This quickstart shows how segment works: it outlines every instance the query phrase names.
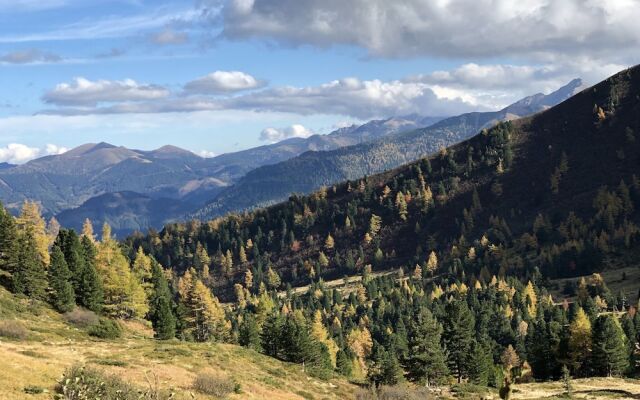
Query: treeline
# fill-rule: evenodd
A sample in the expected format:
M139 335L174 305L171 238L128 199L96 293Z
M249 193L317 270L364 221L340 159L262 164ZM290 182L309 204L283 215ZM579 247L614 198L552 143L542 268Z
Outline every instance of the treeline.
M177 337L196 341L227 340L230 334L230 324L221 305L199 276L187 273L179 277L139 250L133 259L129 259L118 242L112 237L109 225L104 224L100 241L96 239L91 222L87 220L80 235L73 230L61 228L54 219L46 224L36 203L25 202L20 215L16 219L0 206L0 282L14 293L36 300L47 301L59 312L69 312L78 306L110 318L119 319L148 319L154 328L158 339L167 339Z
M421 265L386 277L374 278L370 266L363 267L361 284L344 291L327 288L321 281L314 283L304 295L277 292L278 278L271 275L269 287L263 281L256 285L251 270L246 270L242 282L235 285L236 302L223 309L207 285L213 285L206 261L200 270L192 267L179 276L139 248L131 259L125 256L123 249L111 236L109 225L104 225L101 240L97 241L88 220L80 235L50 223L47 230L35 204L26 202L22 213L17 219L2 211L0 222L3 283L15 293L34 299L48 301L62 313L80 306L109 317L120 319L147 319L154 329L157 338L236 343L286 361L304 364L308 372L324 378L337 374L376 385L393 385L406 380L420 384L433 385L450 383L452 379L508 389L512 381L559 379L566 368L573 376L633 376L639 372L640 314L623 294L611 294L599 273L580 279L574 287L575 302L556 303L544 286L544 280L539 273L524 285L517 277L440 274L442 267L435 252L429 254L424 269ZM336 243L330 235L323 243L328 252ZM482 242L477 254L481 254L491 244Z
M376 385L393 385L406 380L423 385L450 383L451 379L500 388L507 387L516 379L521 381L559 379L566 367L574 377L601 376L635 376L639 371L640 314L636 305L631 306L625 298L612 295L598 273L579 281L576 301L557 304L547 290L530 281L525 284L514 278L500 278L438 281L415 271L408 277L402 273L375 279L365 273L361 285L347 292L328 288L321 283L314 284L305 295L274 296L265 291L253 293L244 287L251 284L249 274L245 285L238 285L239 300L233 321L233 335L240 344L286 360L301 362L300 358L291 358L290 345L297 342L290 335L306 326L328 357L335 372L356 380L366 380Z

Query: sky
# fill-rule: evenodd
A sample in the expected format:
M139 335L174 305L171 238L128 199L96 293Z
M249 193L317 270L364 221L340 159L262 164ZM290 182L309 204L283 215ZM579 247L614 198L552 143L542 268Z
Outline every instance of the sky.
M271 143L288 138L328 133L337 128L364 121L416 113L425 116L449 116L471 111L497 110L525 96L540 92L549 93L578 76L591 85L618 71L640 62L640 0L593 1L589 0L283 0L0 0L0 162L22 163L39 156L57 154L84 143L102 141L147 151L170 143L206 157Z

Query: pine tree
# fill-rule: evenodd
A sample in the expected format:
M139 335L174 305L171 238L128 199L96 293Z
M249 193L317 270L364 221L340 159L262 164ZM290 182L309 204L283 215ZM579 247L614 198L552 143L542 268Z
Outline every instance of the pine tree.
M488 385L490 376L494 367L493 362L492 354L490 350L475 340L470 354L469 373L469 381L474 384L484 386Z
M101 312L104 302L104 296L102 280L96 269L96 249L94 243L86 234L81 240L81 255L83 259L84 266L81 278L81 284L76 294L78 303L86 308L95 312Z
M155 333L155 337L161 340L165 340L174 338L176 334L176 319L173 310L172 294L162 268L155 260L151 260L151 272L152 274L151 281L153 289L150 299L150 309L149 314Z
M336 369L339 374L343 376L348 378L352 376L353 362L349 356L348 356L347 352L343 350L339 350L336 356Z
M592 365L595 372L600 375L607 376L619 376L624 372L628 365L628 357L626 349L625 336L619 323L615 317L608 315L601 315L596 320L593 329L593 340Z
M82 255L83 250L79 239L74 230L60 229L54 243L56 245L60 248L64 255L64 257L71 275L71 282L76 295L76 299L80 304L80 296L83 290L83 278L85 266L85 261Z
M17 249L17 230L13 216L0 204L0 284L5 278L2 276L10 276L17 267L14 262L16 261L15 253Z
M15 249L12 253L13 260L9 263L15 267L12 276L12 289L14 293L23 294L33 299L44 300L46 296L47 280L46 271L35 241L30 229L26 231L18 234L18 238Z
M256 319L252 313L248 313L243 316L242 322L239 328L239 344L246 347L259 351L261 350L261 341L259 329Z
M446 347L448 353L447 357L450 371L455 375L459 382L468 375L469 356L473 342L473 338L475 322L473 315L464 301L454 300L447 304L445 311L443 337L443 341Z
M418 315L410 332L408 347L408 356L404 363L408 379L413 382L423 383L427 386L441 381L447 376L448 372L446 362L446 358L440 344L442 331L442 328L426 307Z
M67 312L72 310L75 306L75 295L73 287L70 281L71 275L62 251L59 246L54 245L51 252L50 263L48 270L47 269L50 289L51 303L55 309L61 312Z
M277 310L273 310L266 318L262 327L262 331L260 335L261 346L266 355L277 358L280 357L282 347L281 342L281 335L284 323L284 320L281 315Z

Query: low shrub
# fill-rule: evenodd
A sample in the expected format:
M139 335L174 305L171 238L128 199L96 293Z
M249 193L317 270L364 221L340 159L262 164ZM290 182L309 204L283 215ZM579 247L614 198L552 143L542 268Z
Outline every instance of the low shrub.
M193 389L201 393L223 398L234 392L240 392L240 387L234 380L222 375L215 374L207 372L202 372L197 375L193 383Z
M398 386L382 386L376 389L371 387L369 390L361 390L355 393L355 398L358 400L422 400L439 398L438 395L438 389L414 386L396 385Z
M149 380L147 389L143 389L127 382L116 376L108 375L101 371L79 365L75 365L66 371L56 387L56 394L55 399L64 400L86 400L90 399L111 400L168 400L174 398L174 393L169 392L160 389L158 380L153 381Z
M122 336L123 330L118 322L110 319L104 318L100 318L97 324L90 326L88 330L89 335L103 339L116 339Z
M99 323L99 318L94 312L77 307L75 309L64 314L64 318L65 318L67 322L82 328L86 328L90 326L95 325Z
M82 366L73 366L67 370L56 388L57 399L72 400L100 399L103 400L136 400L146 398L141 396L141 392L137 388L117 377L106 375L100 371Z
M24 393L29 394L35 395L37 394L41 394L45 392L45 389L41 387L32 385L30 385L23 388Z
M0 337L3 337L16 340L23 340L27 338L29 333L22 323L17 321L9 320L0 321Z

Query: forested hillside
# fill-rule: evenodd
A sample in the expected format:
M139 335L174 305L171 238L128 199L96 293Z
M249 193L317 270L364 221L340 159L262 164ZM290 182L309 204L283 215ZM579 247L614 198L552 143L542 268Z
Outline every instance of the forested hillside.
M448 118L424 128L409 130L352 146L344 147L331 151L310 151L283 162L267 165L251 171L235 184L224 190L203 208L194 214L195 218L203 219L212 218L230 212L268 205L284 200L292 193L306 194L323 186L382 172L416 160L466 139L478 133L482 128L489 128L502 121L507 121L526 116L542 111L565 100L585 87L580 79L576 79L561 88L547 95L539 94L529 96L501 110L494 112L474 112Z
M418 384L405 390L467 382L477 397L494 389L508 399L514 382L564 379L566 395L571 395L571 377L636 376L639 372L638 256L640 252L640 137L640 66L624 71L558 105L533 117L498 124L466 141L418 161L384 173L327 187L307 197L295 196L276 206L208 221L167 225L162 231L134 235L120 243L113 239L109 225L104 225L101 240L97 241L88 220L81 235L51 225L47 230L35 204L26 202L19 218L0 213L0 268L3 284L17 295L50 302L58 311L67 312L78 305L103 315L95 331L118 332L116 320L146 319L153 326L156 338L236 343L284 361L301 364L309 374L324 380L338 374L377 389L407 381ZM337 290L324 282L347 275L361 276L355 285ZM602 275L617 270L626 287L613 293ZM292 286L310 285L304 294L293 295ZM558 289L555 278L570 278ZM380 276L376 272L393 270L397 272Z

